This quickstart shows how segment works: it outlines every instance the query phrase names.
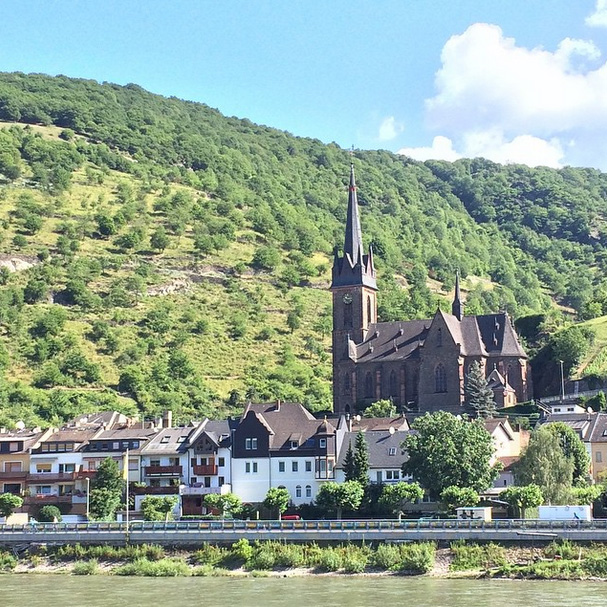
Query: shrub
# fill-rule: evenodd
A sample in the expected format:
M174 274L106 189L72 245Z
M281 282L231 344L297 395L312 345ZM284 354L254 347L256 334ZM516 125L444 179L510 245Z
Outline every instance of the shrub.
M58 507L53 505L46 505L41 507L36 517L39 522L59 522L63 519L60 511Z
M251 546L248 540L244 538L242 538L232 545L231 550L231 556L237 561L241 564L245 564L252 558L254 550L253 546Z
M582 548L574 543L566 539L552 542L544 549L544 554L546 558L558 558L568 560L577 559L581 557L582 553Z
M93 559L86 561L77 561L74 565L72 569L72 575L94 575L98 573L99 569L97 560Z
M377 548L372 557L372 564L376 567L385 570L396 570L400 568L401 560L401 552L399 546L394 544L380 544Z
M433 568L436 549L434 543L426 542L427 543L407 544L401 546L401 561L400 570L413 573L425 573Z
M315 565L316 569L323 571L336 571L342 568L343 564L343 558L339 551L332 547L328 547L319 551Z
M194 560L197 564L210 566L214 567L223 562L226 561L230 553L227 549L221 547L208 544L205 543L194 555Z
M144 558L141 558L115 569L113 574L123 576L167 577L189 576L191 572L184 560L176 558L165 558L158 561L150 561Z
M17 565L17 558L11 554L4 552L0 552L0 571L10 571L14 570Z
M467 544L464 542L455 542L450 546L454 557L450 567L454 571L460 571L474 569L487 569L493 567L499 567L506 564L506 560L504 548L496 544L479 545L475 544Z

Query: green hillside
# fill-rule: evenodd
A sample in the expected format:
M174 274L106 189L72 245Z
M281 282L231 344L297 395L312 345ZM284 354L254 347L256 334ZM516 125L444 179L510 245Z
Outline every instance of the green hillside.
M180 420L239 411L246 398L300 400L315 411L330 408L330 271L332 247L342 242L349 162L355 162L365 241L374 245L380 281L380 314L383 319L429 317L438 305L447 306L456 267L461 271L470 314L506 308L515 317L546 312L557 305L586 320L607 313L607 287L603 279L607 264L607 175L590 169L532 169L516 165L504 167L482 159L421 163L383 151L349 151L221 114L205 105L152 95L141 88L38 75L0 74L0 264L0 328L1 344L0 422L58 420L80 411L112 407L153 416L170 406Z

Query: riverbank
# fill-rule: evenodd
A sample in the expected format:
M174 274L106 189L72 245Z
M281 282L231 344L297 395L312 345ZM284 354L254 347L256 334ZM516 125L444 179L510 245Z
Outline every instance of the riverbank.
M565 541L542 547L507 547L496 544L476 544L455 542L448 548L438 548L432 543L414 543L363 545L350 543L336 546L284 543L270 541L250 543L241 539L230 547L205 544L196 550L170 549L155 545L143 545L120 547L106 546L32 546L22 551L0 551L0 571L24 574L102 575L156 577L198 576L209 577L291 577L311 575L422 576L442 578L490 578L588 580L607 579L607 547L604 543L585 546Z

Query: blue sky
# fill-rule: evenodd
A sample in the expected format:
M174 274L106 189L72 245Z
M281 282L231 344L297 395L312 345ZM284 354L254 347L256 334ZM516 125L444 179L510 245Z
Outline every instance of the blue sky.
M125 84L132 81L155 93L207 103L225 113L346 147L400 151L421 159L483 155L499 162L607 167L607 0L95 0L3 0L0 24L0 71L44 72Z

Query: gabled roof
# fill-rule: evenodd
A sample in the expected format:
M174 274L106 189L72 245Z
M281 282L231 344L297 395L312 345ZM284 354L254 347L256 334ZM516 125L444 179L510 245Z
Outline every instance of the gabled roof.
M388 361L401 360L420 355L418 349L425 339L431 321L425 320L412 320L410 321L376 323L370 324L366 339L362 343L355 346L356 352L356 360L364 362L375 360Z
M595 413L594 416L594 422L591 431L589 435L589 441L592 443L596 443L607 442L607 413Z
M288 449L291 438L295 435L299 436L298 443L302 446L308 439L318 435L335 434L336 428L332 420L321 420L317 419L299 403L272 403L270 404L247 404L242 420L249 415L253 415L268 429L270 450Z
M195 427L177 427L175 428L167 428L159 429L155 436L141 449L141 453L147 455L155 454L159 455L164 454L177 454L185 452L189 445L189 437L193 434L196 429Z
M389 431L390 427L397 431L405 431L410 429L409 424L404 415L394 417L370 418L363 417L359 420L355 418L352 421L352 431L355 432L359 430L364 432L373 430L378 431Z
M370 430L363 433L368 448L369 464L369 469L384 469L388 468L399 469L404 462L408 460L408 455L401 447L402 443L410 431L382 431ZM336 466L339 469L343 469L346 453L351 442L353 450L358 432L347 432L344 437Z

